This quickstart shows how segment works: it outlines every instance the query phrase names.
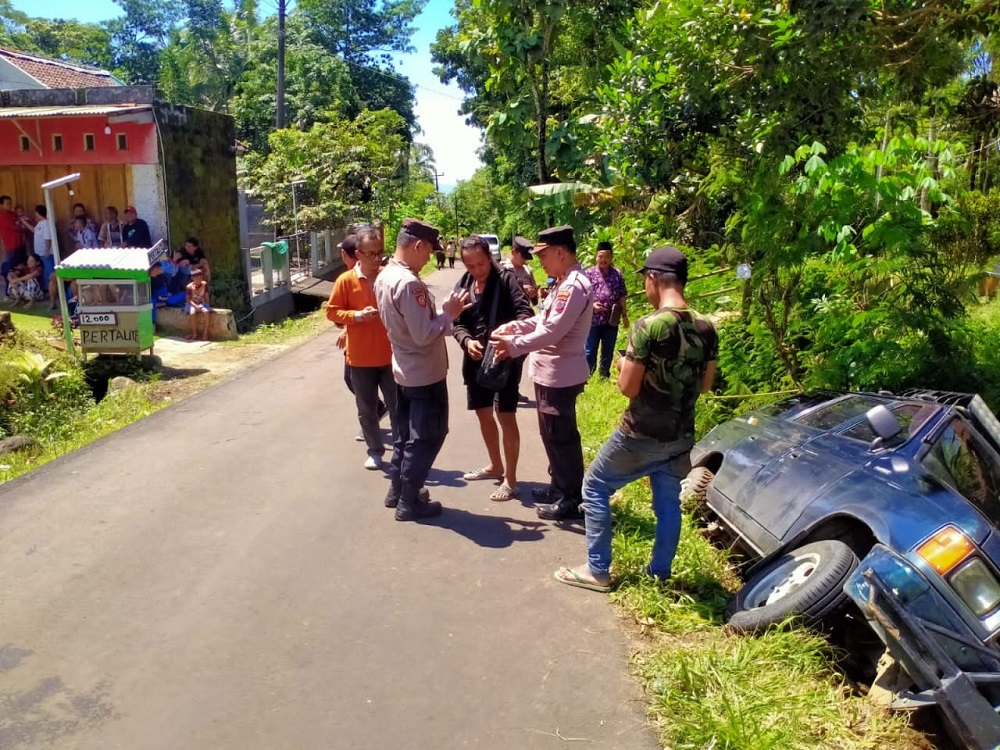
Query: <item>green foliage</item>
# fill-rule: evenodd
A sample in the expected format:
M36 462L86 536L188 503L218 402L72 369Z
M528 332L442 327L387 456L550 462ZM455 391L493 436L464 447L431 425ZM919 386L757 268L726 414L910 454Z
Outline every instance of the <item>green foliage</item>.
M315 123L351 119L359 113L361 106L347 65L328 50L312 41L303 17L292 14L286 23L286 120L289 126L301 130L309 130ZM234 84L234 95L229 98L228 106L236 121L238 138L254 152L266 155L269 151L268 135L274 127L276 103L277 71L277 53L274 41L277 31L275 18L271 18L260 24L248 47L245 73Z
M305 181L297 190L299 205L299 226L307 230L342 226L350 222L372 220L374 205L388 198L384 194L397 188L394 180L407 153L404 120L390 109L374 112L365 110L353 121L318 122L305 132L289 128L273 133L270 137L271 152L267 156L249 154L241 165L245 182L263 201L267 209L276 217L289 216L292 209L290 192L285 185L293 181Z
M0 398L5 403L0 413L0 433L29 435L43 441L54 440L66 435L71 426L75 413L94 404L80 365L67 355L57 355L38 338L22 333L13 340L0 346Z

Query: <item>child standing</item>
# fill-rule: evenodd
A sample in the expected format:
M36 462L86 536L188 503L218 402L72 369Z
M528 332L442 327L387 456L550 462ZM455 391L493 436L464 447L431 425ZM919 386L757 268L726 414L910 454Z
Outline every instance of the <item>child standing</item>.
M204 279L204 273L200 268L194 268L191 273L191 281L186 288L186 311L189 317L189 332L185 338L189 340L203 339L208 341L208 332L211 310L208 297L207 283Z

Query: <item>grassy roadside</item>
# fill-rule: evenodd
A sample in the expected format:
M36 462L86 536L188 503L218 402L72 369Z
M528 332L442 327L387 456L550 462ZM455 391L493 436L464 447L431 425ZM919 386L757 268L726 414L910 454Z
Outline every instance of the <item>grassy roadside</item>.
M611 598L622 617L633 626L633 666L644 685L651 718L666 749L793 750L809 748L838 748L843 750L932 748L931 743L909 728L905 715L886 713L850 691L834 667L829 647L823 638L804 630L774 630L760 637L742 637L726 633L721 627L722 613L731 591L740 584L723 551L711 546L700 534L691 517L685 516L672 585L661 592L642 572L649 559L654 527L648 485L640 481L625 488L615 499L614 573L618 584ZM592 381L578 404L578 416L586 458L592 459L619 419L625 400L610 381ZM701 428L707 414L699 415ZM701 411L713 409L708 402Z
M221 346L228 348L237 348L261 345L293 345L305 339L329 329L332 324L327 320L324 308L309 313L293 316L276 323L259 325L234 341L221 342Z
M152 399L152 391L155 387L155 383L145 383L127 391L105 397L101 402L82 409L62 424L58 434L49 439L40 439L40 449L23 451L0 456L0 484L29 472L67 453L71 452L153 413L166 404Z

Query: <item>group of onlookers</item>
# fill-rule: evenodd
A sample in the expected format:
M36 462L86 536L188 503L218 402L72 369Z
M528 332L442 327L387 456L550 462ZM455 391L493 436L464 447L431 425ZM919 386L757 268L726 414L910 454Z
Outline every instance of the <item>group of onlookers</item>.
M32 306L48 296L51 309L56 309L58 301L58 284L54 272L53 233L45 205L36 205L33 218L28 217L21 206L14 206L10 196L4 195L0 197L0 276L4 284L4 299L16 306ZM157 307L166 306L184 307L189 319L187 339L207 339L210 311L208 289L211 273L208 261L196 237L189 237L182 248L150 269L155 322ZM66 229L72 244L64 251L64 258L82 248L153 247L148 223L139 218L135 206L126 206L121 219L115 206L104 208L104 220L99 227L89 215L84 204L77 203L72 206L72 216ZM122 304L114 297L115 287L100 289L101 299L87 300L88 304ZM70 286L69 297L75 299L75 287Z
M44 204L35 205L33 216L29 216L21 205L14 205L11 196L1 195L0 203L0 274L4 287L4 300L15 305L32 306L48 297L51 310L57 307L58 290L55 274L55 255L53 251L53 227ZM65 230L72 242L64 251L65 257L82 248L111 247L151 247L152 243L147 223L138 217L135 207L130 206L125 209L123 221L119 221L117 208L110 206L105 209L105 220L99 229L81 202L72 206L73 214Z
M457 243L466 272L439 307L419 273L432 254L443 252L437 228L411 218L403 222L392 258L385 262L381 235L366 229L340 246L349 270L338 278L328 304L327 317L344 327L345 376L354 393L368 454L365 469L386 469L390 482L385 501L401 522L440 515L441 503L431 500L425 482L449 429L446 338L453 335L463 352L462 370L468 409L476 414L489 462L464 474L466 481L492 480L497 486L490 499L501 502L518 496L520 434L516 419L522 365L528 357L528 377L533 383L539 429L548 461L549 486L533 491L538 516L556 522L585 516L588 563L556 571L557 581L602 592L610 589L611 539L611 494L632 481L649 477L657 523L649 574L660 581L669 578L680 531L679 484L694 437L694 404L714 379L717 339L710 321L689 308L683 295L688 273L686 256L671 245L652 249L639 273L653 311L631 325L626 348L613 355L620 324L628 325L625 278L612 264L611 245L599 245L596 266L585 272L578 261L573 228L564 225L540 232L537 243L515 237L509 261L502 267L493 260L487 242L474 236ZM612 363L617 370L617 386L630 401L619 424L585 473L575 402L594 371L610 378ZM378 425L382 401L390 417L394 443L391 464L383 464L384 445ZM527 264L536 255L549 278L547 288L539 291Z

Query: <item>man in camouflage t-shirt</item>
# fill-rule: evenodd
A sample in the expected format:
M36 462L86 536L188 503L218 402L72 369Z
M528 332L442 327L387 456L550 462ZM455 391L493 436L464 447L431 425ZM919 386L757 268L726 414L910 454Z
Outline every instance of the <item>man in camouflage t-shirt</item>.
M641 272L645 277L646 296L657 310L637 321L630 330L628 347L619 365L618 387L630 400L620 424L589 467L583 486L588 563L576 568L562 568L554 574L560 582L597 591L609 591L612 541L610 495L633 481L649 476L657 527L648 574L660 580L668 580L681 531L680 484L694 440L695 404L700 394L709 390L715 375L718 340L711 322L688 307L683 292L687 277L687 261L682 252L668 245L652 250Z

